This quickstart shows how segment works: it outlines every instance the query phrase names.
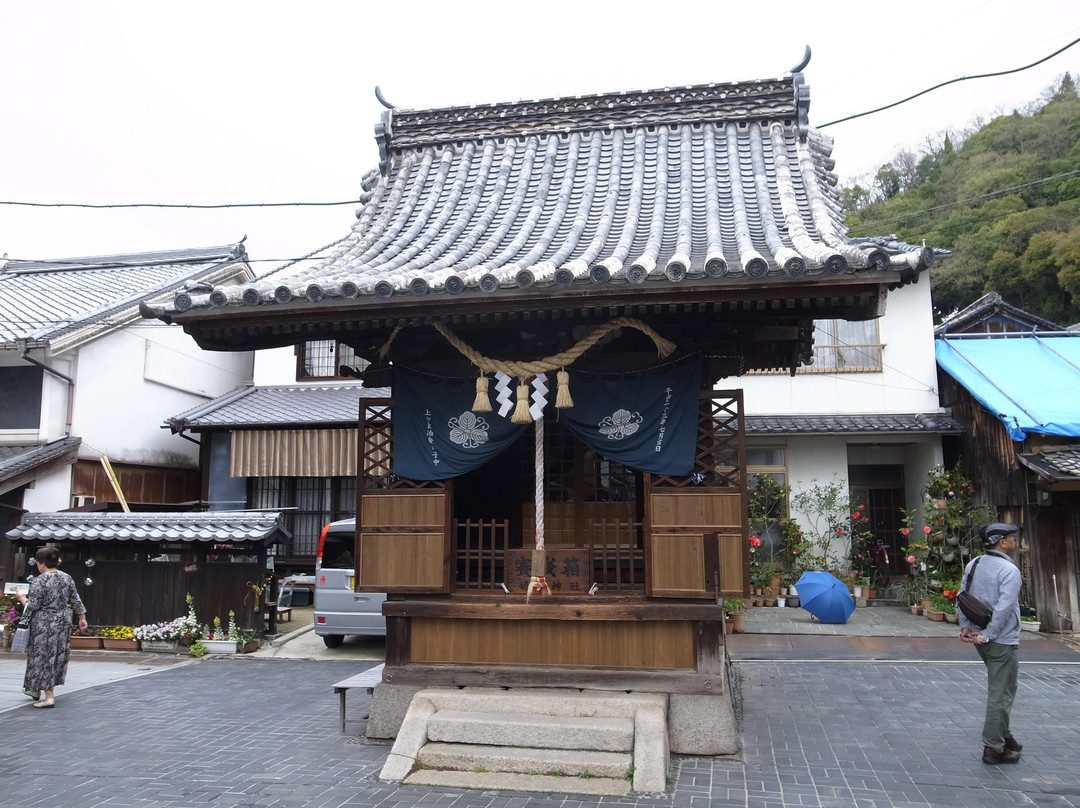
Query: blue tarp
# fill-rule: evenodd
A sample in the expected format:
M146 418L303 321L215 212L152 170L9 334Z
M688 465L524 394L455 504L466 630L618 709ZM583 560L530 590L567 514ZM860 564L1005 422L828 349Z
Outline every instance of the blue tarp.
M1080 337L1058 336L1039 336L1033 333L1023 336L936 339L936 357L938 365L964 387L985 407L1003 422L1013 440L1022 442L1029 433L1075 437L1080 436Z

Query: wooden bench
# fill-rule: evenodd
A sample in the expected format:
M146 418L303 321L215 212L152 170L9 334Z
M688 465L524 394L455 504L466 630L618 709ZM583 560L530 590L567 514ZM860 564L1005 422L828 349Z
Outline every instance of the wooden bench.
M358 722L368 719L368 714L359 719L346 719L346 700L348 691L353 688L361 687L365 688L368 695L372 694L374 687L382 681L382 676L385 662L334 684L333 689L335 693L339 695L339 714L342 732L345 732L347 722Z

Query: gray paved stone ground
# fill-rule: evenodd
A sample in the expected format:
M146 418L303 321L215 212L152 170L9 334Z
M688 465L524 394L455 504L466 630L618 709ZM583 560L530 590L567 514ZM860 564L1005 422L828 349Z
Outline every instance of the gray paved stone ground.
M36 710L26 702L0 713L0 731L7 740L0 780L0 804L25 808L181 808L210 805L243 808L312 808L423 805L444 808L589 808L611 805L673 808L847 806L867 808L912 808L916 806L1080 806L1080 667L1069 653L1052 663L1023 663L1013 729L1026 746L1019 766L985 766L979 758L985 676L983 666L966 662L872 661L735 661L734 680L741 693L742 753L730 758L676 758L667 795L628 799L431 789L379 783L376 778L389 747L364 743L361 723L340 734L331 684L376 662L327 658L217 658L190 664L161 664L148 674L59 692L55 710ZM0 654L0 682L9 683L23 661ZM894 622L918 632L925 621L892 609ZM122 663L78 656L72 668ZM350 696L350 713L363 712L363 695Z

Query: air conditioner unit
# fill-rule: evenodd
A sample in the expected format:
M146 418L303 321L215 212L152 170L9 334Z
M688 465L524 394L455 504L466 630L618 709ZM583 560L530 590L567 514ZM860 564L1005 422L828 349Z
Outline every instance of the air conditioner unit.
M74 495L72 499L73 503L72 507L76 508L94 504L96 501L95 495Z

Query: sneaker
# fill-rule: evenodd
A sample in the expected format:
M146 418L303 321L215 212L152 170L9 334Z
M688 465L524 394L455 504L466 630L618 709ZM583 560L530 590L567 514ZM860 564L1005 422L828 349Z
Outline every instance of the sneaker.
M1013 764L1018 763L1021 758L1020 752L1010 750L1006 748L999 752L988 746L984 746L982 761L987 764Z
M1004 747L1006 750L1018 752L1022 751L1022 745L1010 734L1004 737Z

